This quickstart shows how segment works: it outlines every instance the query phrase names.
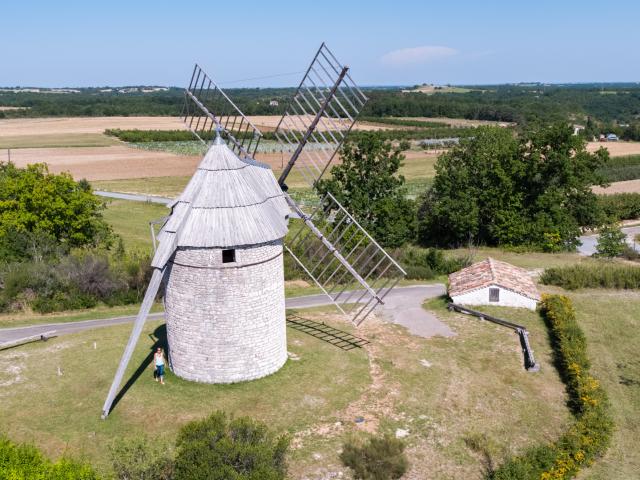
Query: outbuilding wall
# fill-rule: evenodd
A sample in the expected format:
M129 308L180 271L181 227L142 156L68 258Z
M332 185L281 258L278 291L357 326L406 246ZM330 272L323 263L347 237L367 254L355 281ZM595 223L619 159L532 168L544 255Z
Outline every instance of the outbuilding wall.
M496 285L491 286L476 290L452 297L453 303L464 305L489 305L528 308L535 311L537 303L536 300L531 299L522 295ZM499 288L499 302L489 302L489 288Z
M222 250L217 248L178 248L172 262L166 288L165 305L170 361L174 373L185 379L209 383L230 383L260 378L276 371L283 366L287 358L283 260L283 248L281 239L263 245L235 248L236 262L222 264Z

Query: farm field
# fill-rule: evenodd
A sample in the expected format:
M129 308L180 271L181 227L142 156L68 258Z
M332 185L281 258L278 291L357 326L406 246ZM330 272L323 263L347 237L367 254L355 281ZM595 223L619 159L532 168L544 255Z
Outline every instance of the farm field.
M607 187L599 187L597 186L593 187L593 191L597 194L604 194L606 195L620 193L640 193L640 178L635 180L629 180L617 182L613 182Z
M601 147L607 149L612 157L640 154L640 142L617 141L619 142L587 142L587 151L593 152L597 150Z

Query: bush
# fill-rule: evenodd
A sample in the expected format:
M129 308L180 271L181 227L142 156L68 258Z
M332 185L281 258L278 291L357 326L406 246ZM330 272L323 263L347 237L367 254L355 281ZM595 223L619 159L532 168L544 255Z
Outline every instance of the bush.
M0 273L0 282L4 288L0 289L0 306L4 310L20 310L29 307L38 312L42 313L95 307L100 301L110 306L136 303L142 298L150 276L149 258L145 256L126 256L119 260L111 259L100 253L82 251L65 257L57 261L16 263L5 265Z
M613 423L609 411L609 404L606 393L597 380L589 374L590 365L587 354L585 337L578 323L570 300L566 297L558 295L544 296L541 305L541 313L549 329L555 354L561 375L566 385L572 411L576 421L561 438L552 444L534 447L521 456L510 459L488 476L492 479L499 480L555 479L560 480L573 478L582 467L590 465L597 458L604 454L609 445L613 429Z
M624 251L626 246L626 236L617 225L605 225L600 231L596 248L596 252L595 256L610 258L619 257Z
M95 480L99 478L89 465L65 458L52 462L45 458L38 449L33 446L24 444L20 445L15 444L5 437L0 436L0 479L21 480Z
M397 259L406 271L408 279L431 279L438 275L447 275L468 266L472 263L471 256L446 256L443 251L435 248L422 248L409 246L394 250L391 255Z
M177 451L175 463L175 480L196 480L200 479L215 480L233 479L238 480L277 480L284 479L286 474L286 457L289 441L286 436L276 437L263 423L245 417L229 420L223 412L216 412L206 419L188 423L181 429L176 442Z
M150 444L146 437L139 437L134 439L124 440L119 440L110 447L110 454L113 470L117 479L122 480L171 480L173 477L173 459L167 455L165 446L156 443Z
M559 286L569 290L584 288L604 288L627 289L640 289L640 267L618 264L602 264L580 265L550 268L545 270L540 279L542 284Z
M640 193L618 193L620 194L604 195L597 195L598 202L605 216L612 222L618 222L623 220L627 220L640 218Z
M404 452L405 444L400 440L387 435L380 437L370 437L366 443L345 443L340 458L344 465L352 470L355 479L372 480L385 480L402 478L408 467L408 461Z

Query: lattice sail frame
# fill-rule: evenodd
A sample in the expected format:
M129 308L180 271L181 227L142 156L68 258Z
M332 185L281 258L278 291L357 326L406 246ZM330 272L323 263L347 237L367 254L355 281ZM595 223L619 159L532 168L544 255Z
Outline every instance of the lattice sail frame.
M355 122L358 115L366 103L368 99L351 78L348 72L348 67L342 65L323 42L306 72L284 114L278 124L275 133L277 140L295 150L278 181L283 185L285 180L294 164L298 166L301 173L307 183L313 187L317 181L324 174Z
M196 63L189 85L185 91L185 100L181 116L185 124L198 139L204 144L209 143L204 139L212 133L218 127L221 131L221 135L231 150L239 156L254 158L259 143L263 136L259 129L245 116L235 104L217 84Z
M292 206L307 228L300 228L284 246L287 250L317 284L332 300L341 312L350 316L353 323L359 326L406 274L402 268L359 224L339 203L331 193L327 193L309 216L303 210L292 202Z

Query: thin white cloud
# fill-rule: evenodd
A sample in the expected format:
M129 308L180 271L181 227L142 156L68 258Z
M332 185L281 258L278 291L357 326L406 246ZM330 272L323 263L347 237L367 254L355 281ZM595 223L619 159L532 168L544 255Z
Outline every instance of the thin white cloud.
M437 60L453 56L460 52L452 48L443 46L418 46L420 47L405 48L392 51L383 55L380 60L383 64L396 67L401 66L407 66L426 63Z

